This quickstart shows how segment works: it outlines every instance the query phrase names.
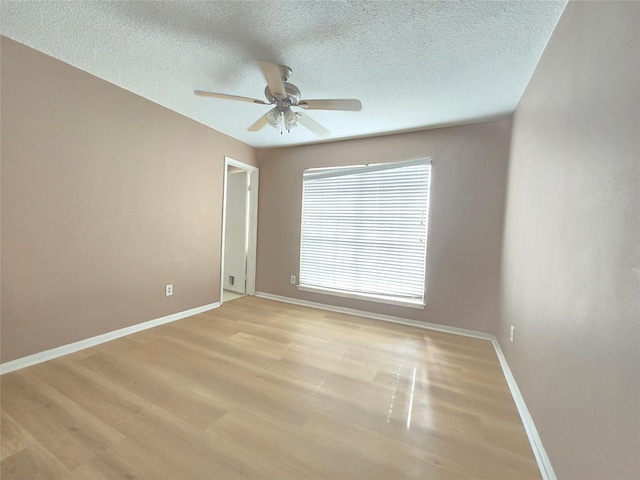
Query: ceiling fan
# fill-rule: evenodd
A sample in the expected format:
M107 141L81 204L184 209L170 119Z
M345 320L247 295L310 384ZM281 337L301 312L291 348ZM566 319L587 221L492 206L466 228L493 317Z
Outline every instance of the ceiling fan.
M281 135L284 131L288 132L299 123L318 136L327 136L331 132L308 116L301 112L292 110L292 106L308 110L326 110L359 111L363 108L359 99L315 99L305 100L301 98L300 90L294 85L287 82L293 71L288 67L267 62L258 62L267 83L264 93L267 101L260 100L247 97L198 90L194 91L195 95L255 103L262 105L273 105L272 109L262 116L247 129L251 131L258 131L267 125L280 129Z

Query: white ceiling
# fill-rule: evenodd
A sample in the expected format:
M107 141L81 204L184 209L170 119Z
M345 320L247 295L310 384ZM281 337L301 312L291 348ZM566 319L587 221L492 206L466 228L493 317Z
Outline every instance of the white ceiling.
M301 126L283 135L269 126L256 133L245 130L271 107L254 104L193 96L194 88L264 99L265 80L255 62L263 60L289 65L294 72L289 81L300 88L303 98L359 98L363 104L362 112L311 111L307 114L333 132L330 140L472 122L504 115L515 109L567 1L563 0L482 1L474 0L447 1L401 0L377 1L350 0L264 1L3 1L0 33L91 73L255 147L273 147L318 142L318 138Z

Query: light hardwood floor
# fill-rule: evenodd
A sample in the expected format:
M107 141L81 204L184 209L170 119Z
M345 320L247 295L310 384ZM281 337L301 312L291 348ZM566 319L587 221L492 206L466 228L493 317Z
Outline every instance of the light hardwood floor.
M318 478L383 479L527 479L540 478L527 438L490 342L280 303L246 296L220 308L2 376L1 419L1 478L148 479Z
M242 294L228 290L223 290L223 303L229 302L242 297L246 295Z

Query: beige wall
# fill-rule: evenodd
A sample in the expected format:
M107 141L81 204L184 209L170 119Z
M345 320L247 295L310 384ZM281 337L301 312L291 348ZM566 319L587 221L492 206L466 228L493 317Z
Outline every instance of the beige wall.
M224 155L255 165L255 151L250 147L97 78L3 37L1 42L2 134L2 356L3 362L155 318L218 301L220 290L221 203ZM174 296L164 297L164 284L174 284Z
M493 332L498 314L498 283L506 173L511 124L509 119L497 121L418 132L306 146L259 151L260 178L258 253L256 289L263 292L429 322L489 332ZM373 163L405 160L430 156L433 162L427 262L426 310L418 310L298 291L290 282L290 275L298 275L302 180L303 170L311 167Z
M496 333L535 422L556 473L559 479L640 479L640 191L640 2L569 2L516 111L514 122L505 231L502 286L504 317ZM515 344L508 343L509 324L516 325Z

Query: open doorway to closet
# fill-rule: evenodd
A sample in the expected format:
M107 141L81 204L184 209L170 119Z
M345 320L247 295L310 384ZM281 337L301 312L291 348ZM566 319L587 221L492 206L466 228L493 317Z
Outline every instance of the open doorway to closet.
M242 296L255 294L256 244L257 240L258 168L229 158L225 156L225 166L223 196L223 225L221 267L221 285L220 304Z

